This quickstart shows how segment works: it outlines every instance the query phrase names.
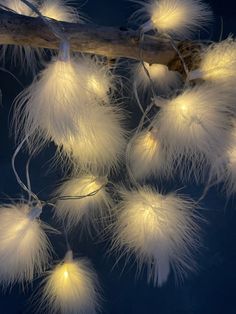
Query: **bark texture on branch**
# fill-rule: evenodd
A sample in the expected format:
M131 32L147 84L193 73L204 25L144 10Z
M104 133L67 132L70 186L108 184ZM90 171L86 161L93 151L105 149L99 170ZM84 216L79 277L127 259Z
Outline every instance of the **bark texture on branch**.
M133 30L125 30L113 27L105 27L92 24L75 24L53 21L65 34L70 41L72 50L82 52L106 56L112 58L124 57L139 60L141 59L149 63L158 63L168 65L177 55L168 40L145 35L141 42L138 32ZM17 45L28 45L37 48L41 48L58 49L59 45L59 40L51 31L40 18L34 18L20 15L0 9L0 44Z

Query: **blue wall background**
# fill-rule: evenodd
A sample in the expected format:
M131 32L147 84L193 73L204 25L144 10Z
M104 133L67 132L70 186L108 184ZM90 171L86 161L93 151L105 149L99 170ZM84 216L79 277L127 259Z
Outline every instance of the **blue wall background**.
M97 271L103 290L104 300L102 313L113 314L236 314L235 292L236 272L236 222L235 203L232 199L228 202L216 189L212 189L204 201L202 213L207 219L209 223L203 226L204 230L204 247L202 253L198 258L200 267L199 273L190 277L180 286L176 286L172 277L163 288L154 288L147 284L145 274L136 281L135 276L135 268L129 267L123 269L124 262L122 259L114 269L113 266L117 259L113 256L107 256L106 244L102 243L97 239L84 236L80 239L79 234L73 234L70 238L71 246L78 256L84 256L89 258ZM11 158L14 148L14 144L8 133L9 124L8 120L10 107L14 98L21 90L21 86L8 74L0 71L0 87L2 91L2 103L0 110L0 197L16 197L22 194L11 169ZM128 18L133 11L133 4L127 1L119 0L88 0L83 6L81 10L87 14L95 23L103 25L126 26ZM33 190L43 199L47 199L55 186L62 177L60 170L48 173L47 161L53 156L54 146L49 146L36 158L32 161L31 172ZM224 37L230 33L236 33L236 8L233 0L208 0L212 7L215 14L215 20L208 33L203 34L206 39L218 40L221 32L221 16L223 20L223 31ZM9 292L0 294L0 314L11 314L34 313L33 309L29 309L29 298L38 283L37 279L24 293L17 285ZM53 235L52 240L59 259L63 257L66 249L63 237ZM183 192L197 198L201 194L203 187L193 185L185 188ZM20 173L23 177L27 155L21 154L18 159L17 164ZM21 81L25 87L30 83L31 77L19 74L19 69L15 68L13 72ZM43 213L43 218L55 226L51 219L50 208ZM166 189L174 189L181 186L178 182L174 182L170 185L166 184ZM125 104L133 111L133 117L136 117L135 106L129 103Z

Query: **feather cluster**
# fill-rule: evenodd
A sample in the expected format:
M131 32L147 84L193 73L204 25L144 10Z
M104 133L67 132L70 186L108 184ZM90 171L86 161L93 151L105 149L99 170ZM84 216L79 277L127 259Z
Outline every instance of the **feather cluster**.
M167 280L172 267L177 279L182 279L190 272L195 270L196 266L193 256L193 252L198 249L200 242L200 237L199 216L194 210L194 205L192 201L172 193L165 195L161 194L157 191L147 186L128 191L123 190L121 194L122 200L118 209L117 220L114 227L113 249L123 249L127 253L134 253L140 270L146 264L147 270L148 281L155 285L162 286Z

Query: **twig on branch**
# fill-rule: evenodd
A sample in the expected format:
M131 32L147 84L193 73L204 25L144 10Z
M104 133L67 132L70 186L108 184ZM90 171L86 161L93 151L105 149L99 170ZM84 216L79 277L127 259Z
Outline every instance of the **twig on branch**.
M58 27L63 31L70 42L73 51L95 54L115 58L124 57L139 60L141 54L143 61L151 63L156 63L168 65L172 60L176 58L176 53L171 44L167 39L145 35L141 42L139 32L132 30L125 30L113 27L107 27L90 24L74 24L62 22L52 21L54 23L58 23ZM9 45L28 45L37 48L59 49L59 40L51 31L40 18L36 18L15 14L9 11L0 10L0 44Z

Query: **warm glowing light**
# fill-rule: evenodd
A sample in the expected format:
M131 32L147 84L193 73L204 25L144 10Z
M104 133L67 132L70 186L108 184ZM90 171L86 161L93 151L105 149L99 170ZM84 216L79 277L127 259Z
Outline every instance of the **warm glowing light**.
M88 91L89 91L98 96L98 98L103 99L105 99L107 96L108 89L109 87L100 80L98 79L100 78L93 76L95 75L91 75L91 76L88 80Z
M127 152L127 158L128 164L130 168L135 179L144 179L149 176L154 175L160 174L161 170L164 173L165 161L161 147L158 137L158 132L156 129L146 132L142 132L134 136L131 140L129 144L129 148Z
M133 72L134 81L137 86L137 91L141 90L143 93L147 93L151 83L150 80L151 77L152 82L158 93L162 93L165 94L181 86L181 77L178 73L173 71L169 71L168 67L164 65L158 64L153 64L151 65L145 62L144 61L144 65L139 63L134 65ZM145 67L148 72L150 76L150 79L145 71Z
M46 235L42 228L42 226L38 219L31 219L29 214L31 209L28 204L21 204L9 205L1 206L0 211L0 283L5 286L17 282L23 282L32 280L34 275L42 272L47 266L49 258L49 243Z
M99 301L97 277L89 265L85 260L66 260L54 268L46 280L46 283L43 292L43 300L46 301L50 311L59 312L63 314L73 314L78 313L89 314L93 314L97 313L98 305Z
M69 229L74 227L83 220L82 226L89 228L91 225L94 226L100 221L103 221L105 215L107 217L106 211L109 210L112 204L111 198L106 190L107 178L105 177L96 177L92 175L84 175L77 178L70 179L60 186L56 193L57 197L66 196L70 196L72 199L61 200L57 201L55 213L58 218L62 219L67 221L67 226Z
M195 264L192 258L192 251L198 247L199 235L199 227L197 224L197 215L193 210L193 203L190 201L173 193L171 194L163 195L149 187L145 186L136 190L128 191L122 191L121 195L123 199L121 203L115 228L114 247L123 248L127 251L135 254L139 265L140 270L145 263L147 265L148 275L148 281L152 281L155 285L162 286L167 280L172 266L177 276L185 276L187 271L194 270Z
M1 3L5 6L19 14L27 16L34 15L36 14L24 3L20 0L2 0ZM37 2L34 0L32 0L31 3L32 4L37 8Z
M191 168L188 167L188 177L193 170L196 178L203 173L203 168L205 169L214 162L216 156L220 155L227 146L230 126L230 122L228 115L232 114L232 108L234 101L232 96L222 91L219 86L207 85L202 84L193 88L185 90L183 93L164 104L157 116L155 126L159 129L158 136L163 146L168 153L169 158L168 163L172 161L174 166L178 168L183 169L186 158L191 161ZM173 166L169 166L170 170Z
M211 18L211 13L208 6L200 0L150 0L146 2L139 2L144 6L134 14L134 18L138 15L142 19L147 21L142 26L143 31L148 31L154 29L161 33L172 35L178 38L186 38L190 36L192 32L208 23Z
M217 82L225 82L228 86L231 82L234 87L236 68L236 43L231 37L219 43L213 44L206 50L202 53L200 66L197 73L198 73L197 77L201 78L208 81ZM192 74L190 71L190 78L196 76L193 74L197 71L193 71Z
M41 14L47 17L58 21L62 21L74 23L82 21L74 8L68 5L68 1L64 0L44 0L42 5L40 9Z

